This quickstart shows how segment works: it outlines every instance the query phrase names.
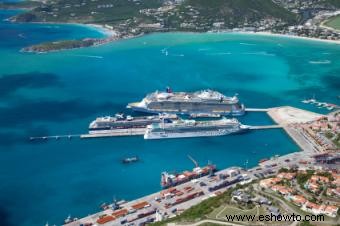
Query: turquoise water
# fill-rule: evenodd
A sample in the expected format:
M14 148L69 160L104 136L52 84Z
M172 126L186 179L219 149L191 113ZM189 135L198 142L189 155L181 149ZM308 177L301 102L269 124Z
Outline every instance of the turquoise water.
M82 216L96 212L100 204L115 197L119 199L132 199L159 190L160 173L165 170L176 171L193 168L193 164L187 157L188 153L203 165L209 160L221 168L236 165L244 166L245 161L249 159L249 166L254 166L262 158L297 151L297 147L282 130L256 131L241 135L196 139L145 141L140 137L132 137L85 140L74 139L33 143L28 141L29 136L64 134L77 134L86 132L89 122L97 116L112 114L125 109L126 103L139 100L149 92L169 86L175 91L211 88L230 95L237 93L248 107L270 107L282 105L290 105L321 112L320 109L300 103L301 99L315 95L320 100L339 104L340 70L340 46L317 42L238 34L185 34L181 33L155 34L129 40L121 41L98 47L43 54L19 53L20 48L26 45L63 38L102 37L102 33L80 26L66 25L12 24L2 20L0 27L0 178L0 225L19 225L30 226L43 225L47 222L59 225L67 215ZM260 125L273 123L264 113L250 113L239 119L245 124ZM137 154L143 161L127 166L120 163L121 158ZM16 11L0 11L0 19L14 15ZM167 49L169 55L165 57L163 49Z

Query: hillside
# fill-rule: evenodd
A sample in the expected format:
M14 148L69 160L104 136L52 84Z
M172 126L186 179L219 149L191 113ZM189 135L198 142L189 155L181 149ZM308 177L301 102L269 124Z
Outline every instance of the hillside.
M171 3L160 0L63 0L58 0L54 1L49 1L45 4L42 4L34 9L18 16L14 20L22 22L74 22L87 23L106 24L115 26L123 23L127 24L126 29L130 26L137 26L143 23L160 23L164 29L173 29L186 28L180 23L192 23L190 30L209 30L214 23L219 22L224 22L226 28L230 28L243 25L245 22L249 24L265 19L274 19L286 23L291 23L295 21L296 16L285 9L275 4L270 0L186 0L180 3Z

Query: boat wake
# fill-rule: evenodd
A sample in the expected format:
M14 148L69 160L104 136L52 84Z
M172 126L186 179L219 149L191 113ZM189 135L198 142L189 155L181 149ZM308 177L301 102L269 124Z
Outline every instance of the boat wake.
M197 50L200 52L205 51L209 51L211 49L209 48L201 48Z
M318 61L309 61L310 64L329 64L332 62L329 60L322 60Z
M269 53L265 51L261 51L259 52L249 52L243 53L241 54L250 55L254 55L269 56L276 56L276 54Z
M179 57L184 57L186 55L182 54L170 54L170 56Z
M229 52L219 52L215 53L207 53L206 55L214 56L219 55L230 55L233 53Z
M253 46L257 44L252 43L244 43L242 42L238 44L243 45Z
M91 55L86 55L74 54L69 56L83 57L90 58L102 59L105 57L101 56Z

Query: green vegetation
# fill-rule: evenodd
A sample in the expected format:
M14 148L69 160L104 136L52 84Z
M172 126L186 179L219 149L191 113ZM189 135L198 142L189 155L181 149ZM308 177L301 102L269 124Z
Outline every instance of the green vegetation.
M265 18L276 18L288 23L296 22L296 15L277 5L270 0L251 0L253 1L245 0L208 0L210 1L202 0L188 0L178 7L177 6L178 13L169 18L169 26L181 29L179 25L184 22L192 22L198 24L205 25L200 27L201 30L206 30L211 28L214 22L220 22L224 23L224 26L230 28L239 27L243 27L244 24L249 24L250 27L255 22ZM193 19L194 15L199 15L197 19ZM195 30L195 28L189 28L189 30Z
M303 222L298 225L301 226L313 226L313 224L312 224L308 221L304 220Z
M108 24L112 25L136 17L139 19L143 18L139 12L139 10L147 8L156 8L161 6L161 0L148 0L138 1L139 4L133 1L119 0L96 0L92 1L88 0L80 1L82 0L59 0L55 1L50 1L45 4L42 4L29 12L24 13L14 18L18 21L29 22L72 22L85 23ZM34 15L32 16L26 16L24 15Z
M49 42L31 46L26 48L23 48L23 51L28 52L43 52L59 50L64 49L68 49L84 47L92 46L95 41L95 39L87 39L85 40L67 40L56 42Z
M340 30L340 15L333 17L328 20L325 24L327 26L335 29Z
M338 0L324 0L324 3L331 6L338 8L340 7L340 1Z
M335 180L334 179L331 173L329 172L320 172L318 173L317 174L317 175L326 177L331 181Z
M35 1L21 1L17 2L0 2L0 9L32 9L39 6L40 4L39 2Z
M306 180L309 180L314 173L314 171L312 170L307 170L306 174L300 173L298 174L296 178L298 183L300 186L301 187L303 188L304 184L308 181Z
M157 16L151 15L146 15L139 12L143 9L155 9L163 5L163 0L145 0L139 1L113 0L57 0L48 2L40 5L33 10L26 12L15 18L17 21L28 22L34 21L35 22L43 21L54 22L68 22L89 23L117 25L123 22L127 22L131 25L137 25L142 23L163 22L166 28L175 28L179 29L181 23L190 21L202 25L199 30L201 29L205 30L210 28L214 22L223 22L230 28L248 21L249 25L251 22L266 18L275 18L290 23L296 21L296 15L269 0L212 0L208 1L204 0L187 0L170 11ZM192 8L198 12L198 19L193 19Z

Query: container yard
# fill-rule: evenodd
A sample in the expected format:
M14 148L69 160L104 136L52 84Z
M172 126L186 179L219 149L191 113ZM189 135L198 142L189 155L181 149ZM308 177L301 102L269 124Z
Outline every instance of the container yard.
M122 204L118 210L114 210L115 205L109 205L107 209L103 211L75 221L65 224L68 226L91 225L140 225L171 217L196 204L210 197L216 196L230 187L241 181L250 181L250 177L246 173L246 171L240 168L234 167L219 171L216 173L192 180L187 182L144 197L140 199Z

